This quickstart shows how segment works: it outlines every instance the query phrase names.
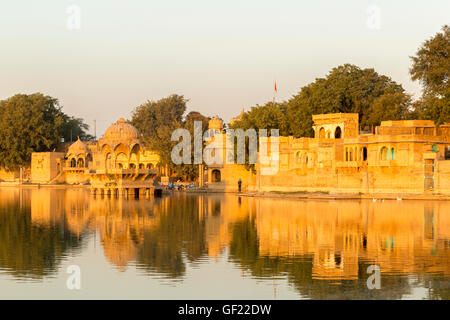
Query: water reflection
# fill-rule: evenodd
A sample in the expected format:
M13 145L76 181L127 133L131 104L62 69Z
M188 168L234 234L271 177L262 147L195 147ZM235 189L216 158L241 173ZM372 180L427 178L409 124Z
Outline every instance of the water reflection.
M396 201L374 202L364 201L304 201L246 198L231 196L198 196L179 194L172 197L141 200L117 198L94 198L84 189L0 189L0 269L18 278L42 279L55 273L61 261L68 255L82 251L88 239L98 236L106 259L110 266L122 271L133 266L148 276L156 275L177 280L189 277L186 266L206 261L213 262L224 256L235 266L251 277L268 281L272 279L286 279L297 292L306 298L399 298L419 287L430 289L427 297L448 299L450 290L450 202ZM372 264L378 264L382 273L382 290L367 290L367 267Z

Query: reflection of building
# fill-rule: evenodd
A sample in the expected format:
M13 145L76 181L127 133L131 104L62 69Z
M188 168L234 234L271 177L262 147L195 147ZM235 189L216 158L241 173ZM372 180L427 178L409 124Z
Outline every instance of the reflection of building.
M321 201L290 201L282 203L278 200L260 200L257 222L261 256L313 256L313 279L358 279L359 265L362 261L378 264L383 273L392 274L424 274L428 272L441 272L450 275L450 256L446 247L449 239L450 219L445 213L450 209L449 203L443 202L434 203L387 201L383 203L344 201L335 202Z
M448 247L450 236L449 202L399 201L374 202L370 201L286 201L273 199L244 198L217 196L198 196L180 195L159 200L137 201L120 198L101 199L90 197L86 190L44 189L29 190L31 196L25 196L31 203L31 220L34 225L40 226L51 225L65 228L78 237L89 231L97 231L107 260L123 271L129 263L146 256L140 263L159 263L169 270L182 262L178 258L172 259L176 252L192 250L191 262L201 258L203 253L213 258L223 255L229 246L232 262L258 265L257 261L300 259L311 259L310 277L314 279L357 279L366 273L360 267L376 263L384 274L419 275L429 273L450 275L450 254ZM12 189L3 196L18 193Z
M31 172L32 183L50 183L65 182L71 184L86 184L90 182L93 193L103 194L124 193L131 194L139 192L143 193L153 187L153 179L160 173L159 166L159 156L150 150L146 150L141 142L138 130L121 118L107 129L103 137L96 143L91 142L85 143L79 139L69 147L66 153L57 152L33 153L32 157Z
M215 122L210 124L221 133L215 133L214 140L224 142L215 146L215 153L220 155L220 164L207 165L207 179L209 188L214 189L236 191L238 187L237 182L241 178L243 190L280 191L313 191L363 193L421 193L428 192L450 194L450 123L436 128L432 121L418 120L382 121L380 126L376 127L373 133L360 133L358 114L324 114L313 116L315 136L310 138L279 137L279 153L277 158L270 150L271 140L267 138L260 139L258 162L254 172L246 170L244 165L227 163L228 154L232 151L226 144L227 140L226 136ZM268 151L268 164L261 164L261 148ZM274 171L266 170L274 167Z

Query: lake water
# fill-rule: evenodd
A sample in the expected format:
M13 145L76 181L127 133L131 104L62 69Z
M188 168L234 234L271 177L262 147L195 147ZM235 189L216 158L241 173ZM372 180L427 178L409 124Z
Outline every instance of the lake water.
M154 199L94 198L86 189L25 189L1 188L0 193L0 299L22 298L55 299L450 299L450 202L442 201L324 201L250 198L231 195L195 195L180 193ZM79 266L81 289L73 290L67 289L68 266ZM377 273L367 269L373 265L380 270L380 289L368 289L368 277Z

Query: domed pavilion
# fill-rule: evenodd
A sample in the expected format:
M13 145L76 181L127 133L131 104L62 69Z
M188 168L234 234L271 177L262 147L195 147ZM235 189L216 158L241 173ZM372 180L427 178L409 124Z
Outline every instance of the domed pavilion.
M155 176L159 173L159 156L154 152L150 150L146 150L140 139L140 135L137 129L122 118L107 128L103 137L98 140L97 146L97 150L93 155L92 166L89 171L92 192L95 194L144 194L152 189Z

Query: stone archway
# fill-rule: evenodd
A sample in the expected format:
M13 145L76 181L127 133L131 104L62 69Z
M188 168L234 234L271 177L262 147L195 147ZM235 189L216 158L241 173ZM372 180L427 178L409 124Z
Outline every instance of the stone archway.
M213 169L211 173L212 175L212 182L216 183L221 181L221 174L220 170L216 169L214 169L214 171Z
M85 165L84 159L81 157L79 159L78 157L77 163L77 167L79 168L83 168Z
M322 128L320 128L319 133L319 138L321 139L325 138L325 130L322 126Z
M368 154L367 151L367 147L363 147L361 150L360 160L361 159L363 161L367 161Z
M342 130L339 126L337 127L336 127L334 135L335 139L340 139L342 136Z

